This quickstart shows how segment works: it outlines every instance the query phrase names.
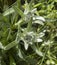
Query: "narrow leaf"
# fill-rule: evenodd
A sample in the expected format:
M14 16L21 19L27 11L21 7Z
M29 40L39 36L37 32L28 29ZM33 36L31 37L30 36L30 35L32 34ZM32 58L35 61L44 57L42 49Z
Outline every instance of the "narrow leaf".
M3 15L4 16L10 15L11 14L15 12L13 8L10 8L4 12Z
M13 7L16 12L23 18L24 16L24 14L21 9L20 9L16 6Z
M0 43L0 49L4 49L4 48L1 42Z
M43 53L39 50L38 49L34 44L31 46L34 51L40 56L43 56Z
M19 48L18 54L21 59L23 59L23 56L21 50Z
M16 41L14 41L5 46L4 50L8 50L12 48L18 44Z
M16 65L15 61L11 55L10 56L10 65Z

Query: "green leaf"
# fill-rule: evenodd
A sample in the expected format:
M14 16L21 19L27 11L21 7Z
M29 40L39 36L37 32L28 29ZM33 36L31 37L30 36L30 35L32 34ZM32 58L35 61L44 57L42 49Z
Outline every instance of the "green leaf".
M11 14L15 12L13 8L10 8L4 12L3 15L4 16L10 15Z
M21 9L20 9L16 6L13 7L16 12L23 18L24 16L24 14Z
M5 46L4 50L8 50L12 48L18 44L16 41L14 41Z
M16 65L14 58L10 55L10 65Z
M0 49L4 49L4 47L0 41Z
M15 24L15 25L19 25L24 21L21 19L16 23Z
M57 0L53 0L56 2L57 2Z
M21 49L19 49L18 52L19 57L22 59L23 59L23 57Z
M38 3L33 6L34 7L38 7L43 3Z
M25 7L24 5L25 8L24 13L25 15L28 14L29 10L30 12L29 5L26 0L25 2Z
M21 5L21 0L17 0L17 5L20 9Z
M21 58L23 60L25 60L26 55L24 53L21 48L20 44L16 46L17 52L17 56Z
M34 51L40 56L43 56L43 54L34 44L31 46Z
M31 10L31 12L32 14L36 12L37 10L37 8L35 8Z

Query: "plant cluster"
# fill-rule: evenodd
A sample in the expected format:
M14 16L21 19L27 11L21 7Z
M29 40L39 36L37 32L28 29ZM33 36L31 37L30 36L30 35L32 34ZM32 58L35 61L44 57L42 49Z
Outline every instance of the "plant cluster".
M57 7L56 9L57 4L57 0L30 0L32 1L26 0L18 0L14 1L16 0L12 1L10 0L10 3L8 0L2 1L4 0L0 0L1 5L0 6L0 65L57 65Z

